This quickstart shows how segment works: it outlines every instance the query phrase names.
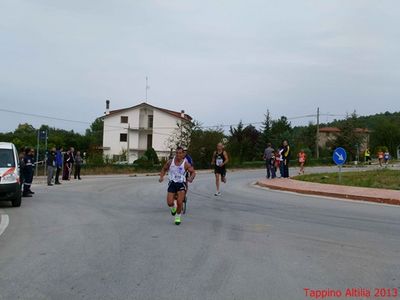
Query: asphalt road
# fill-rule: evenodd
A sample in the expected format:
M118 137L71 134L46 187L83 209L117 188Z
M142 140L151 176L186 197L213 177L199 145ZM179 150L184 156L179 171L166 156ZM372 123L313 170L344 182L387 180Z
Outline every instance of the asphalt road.
M251 184L264 174L260 171L242 171L229 174L228 182L223 188L223 197L214 197L213 174L199 174L189 193L188 211L179 227L174 224L165 202L166 183L159 184L156 177L112 177L85 178L80 182L68 182L59 187L35 186L36 194L33 198L24 199L21 208L12 208L0 202L0 210L9 216L9 225L0 237L0 299L286 299L306 299L304 288L325 289L366 288L400 288L400 207L314 197L271 191L255 187Z

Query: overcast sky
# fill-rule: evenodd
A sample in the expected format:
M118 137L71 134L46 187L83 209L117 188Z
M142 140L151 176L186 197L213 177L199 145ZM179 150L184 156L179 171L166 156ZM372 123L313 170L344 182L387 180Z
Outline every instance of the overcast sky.
M387 111L399 111L400 81L400 1L353 0L227 1L209 0L196 1L182 0L116 0L112 1L98 0L0 0L0 109L5 109L88 122L87 124L65 122L0 112L0 131L13 130L20 122L28 122L36 126L43 124L83 132L96 117L104 114L106 97L111 99L111 109L123 108L143 102L145 98L145 77L149 77L148 103L175 110L184 110L205 125L225 124L262 121L267 108L274 118L284 115L291 117L314 114L318 105L323 113L343 115L354 110L363 115ZM306 124L314 118L293 119L292 124ZM321 121L333 120L324 116Z

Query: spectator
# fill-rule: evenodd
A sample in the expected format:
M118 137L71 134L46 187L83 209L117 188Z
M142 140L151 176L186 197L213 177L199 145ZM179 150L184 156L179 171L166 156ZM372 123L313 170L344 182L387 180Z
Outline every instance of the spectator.
M284 149L283 145L281 145L278 151L279 157L279 165L280 177L283 178L284 176L284 170L283 157L283 153Z
M74 178L75 179L81 180L80 174L81 170L81 165L83 164L83 160L80 154L80 151L77 151L75 158Z
M20 177L20 184L21 190L22 190L24 182L24 171L25 163L24 159L25 153L25 147L22 147L19 152L19 159Z
M24 180L23 191L23 197L32 197L32 194L34 194L31 189L31 185L33 180L34 166L34 158L33 160L34 153L31 148L26 148L25 150L25 154L23 160L23 165L22 172Z
M390 155L389 151L385 151L384 156L384 162L386 166L388 164L390 159Z
M55 183L57 185L61 184L59 180L60 172L62 169L63 162L63 158L62 154L63 148L61 147L59 147L56 152L55 163L56 168Z
M75 159L75 149L72 147L70 147L70 163L69 174L68 179L70 179L73 172Z
M382 168L384 156L384 152L381 150L379 150L377 154L379 163L379 164Z
M70 174L71 164L71 153L69 149L65 154L64 152L63 161L63 175L62 179L65 180L70 180L69 178Z
M368 147L365 151L364 155L365 157L365 162L367 165L367 163L371 164L371 157L370 150Z
M266 162L266 166L267 176L266 174L267 179L271 178L275 178L276 176L274 163L275 159L274 154L274 150L271 145L271 143L269 143L268 142L267 147L264 151L264 155L263 158Z
M275 166L274 164L275 169L274 170L276 175L277 170L281 171L280 172L280 177L282 177L283 171L281 169L281 164L282 166L281 162L282 158L281 154L279 150L275 150L274 153L274 162Z
M47 156L47 162L46 160L47 168L47 184L48 186L52 186L53 185L52 182L54 174L54 170L56 166L56 149L53 147L49 152Z
M282 154L283 162L283 177L285 178L289 178L289 169L290 151L290 147L287 140L284 140L283 143L283 150Z
M300 167L299 175L304 174L304 167L307 157L307 156L303 149L301 149L301 150L298 154L298 160Z

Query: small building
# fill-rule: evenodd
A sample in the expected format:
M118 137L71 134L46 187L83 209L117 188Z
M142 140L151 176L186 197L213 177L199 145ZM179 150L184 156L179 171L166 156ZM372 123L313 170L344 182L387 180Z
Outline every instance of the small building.
M159 158L167 158L170 153L168 142L170 137L176 132L178 125L184 122L191 122L193 119L182 110L180 112L154 106L147 103L143 103L130 107L114 110L109 110L110 100L106 101L106 110L104 118L103 149L103 155L116 161L125 160L131 163L142 156L147 149L154 148Z
M319 131L318 146L321 148L325 148L330 144L334 142L337 136L338 135L339 135L341 131L339 128L335 127L323 127L319 129ZM362 142L359 146L359 150L360 152L364 152L369 146L370 138L370 130L366 128L356 128L354 132L359 133L362 138Z

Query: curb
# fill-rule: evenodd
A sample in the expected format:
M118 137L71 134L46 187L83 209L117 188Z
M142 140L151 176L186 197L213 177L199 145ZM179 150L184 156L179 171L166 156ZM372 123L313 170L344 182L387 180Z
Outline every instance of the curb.
M381 203L393 205L400 205L400 199L387 198L381 197L366 196L351 194L328 192L313 190L305 190L294 188L271 185L264 183L260 181L256 181L256 185L274 190L283 191L287 191L301 194L312 195L317 195L321 196L339 198L370 202Z

